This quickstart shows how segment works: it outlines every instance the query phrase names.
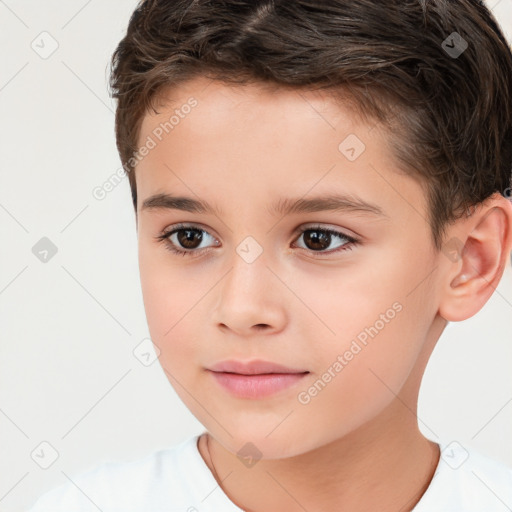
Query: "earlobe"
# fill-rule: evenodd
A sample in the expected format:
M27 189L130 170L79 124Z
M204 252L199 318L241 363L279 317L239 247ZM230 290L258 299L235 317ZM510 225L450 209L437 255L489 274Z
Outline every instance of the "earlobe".
M477 313L485 304L496 288L502 276L504 269L508 262L512 238L512 205L501 195L495 194L481 205L479 209L472 212L471 218L465 218L454 225L458 236L450 238L449 242L453 247L455 239L460 250L457 258L450 257L451 263L448 268L446 284L439 307L439 315L449 321L459 321L467 319ZM440 254L441 258L453 253L453 249L444 251Z

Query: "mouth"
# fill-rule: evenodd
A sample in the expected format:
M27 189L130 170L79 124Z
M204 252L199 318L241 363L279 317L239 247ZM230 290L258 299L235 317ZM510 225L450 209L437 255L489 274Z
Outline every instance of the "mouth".
M233 361L224 361L213 366L206 370L213 375L215 381L220 385L223 390L226 390L235 397L242 398L258 399L267 397L285 389L292 387L302 380L310 372L306 370L286 367L275 363L259 360L249 362Z

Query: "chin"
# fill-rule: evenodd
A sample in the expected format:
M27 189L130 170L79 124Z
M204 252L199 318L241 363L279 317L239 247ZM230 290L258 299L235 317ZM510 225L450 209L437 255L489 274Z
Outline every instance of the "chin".
M230 435L217 425L212 429L208 429L211 435L228 451L246 461L264 459L269 460L289 458L300 455L315 449L324 444L321 431L316 432L319 438L312 436L310 430L301 425L296 425L294 431L282 428L283 424L279 426L274 425L270 427L264 426L257 427L253 425L238 429L228 428Z

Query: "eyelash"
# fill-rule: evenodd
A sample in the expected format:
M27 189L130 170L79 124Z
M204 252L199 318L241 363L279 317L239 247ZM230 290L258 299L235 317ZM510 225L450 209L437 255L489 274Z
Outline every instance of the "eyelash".
M203 232L207 233L207 231L194 225L178 224L163 232L155 237L158 242L163 242L165 248L174 254L183 256L196 257L205 251L209 251L211 248L183 250L177 248L169 239L170 236L180 231L191 230ZM326 228L319 226L311 226L303 229L298 233L299 237L307 231L313 231L331 235L345 239L347 242L336 249L329 251L315 251L306 249L302 249L313 253L313 257L320 258L316 255L332 254L344 251L350 250L359 243L359 240L345 234L332 229Z

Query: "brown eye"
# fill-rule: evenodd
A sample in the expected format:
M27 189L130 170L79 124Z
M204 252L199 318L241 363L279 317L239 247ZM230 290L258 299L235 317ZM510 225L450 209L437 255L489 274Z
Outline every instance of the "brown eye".
M202 231L194 229L182 229L175 231L177 240L181 247L188 249L196 249L201 242L203 238Z
M352 248L359 241L354 238L332 229L317 227L311 227L301 231L298 240L303 239L302 246L299 243L299 247L319 254L329 254L334 253ZM336 243L336 238L339 242L331 248L331 244Z
M317 251L320 250L324 250L328 248L331 241L331 235L326 232L318 230L310 230L312 229L304 231L304 240L305 244L309 249Z
M183 256L194 257L199 255L208 251L214 246L218 246L219 242L207 231L199 227L195 227L191 225L179 224L168 229L156 237L158 241L164 243L164 247L173 253ZM208 242L208 237L214 242L210 246L206 245Z

